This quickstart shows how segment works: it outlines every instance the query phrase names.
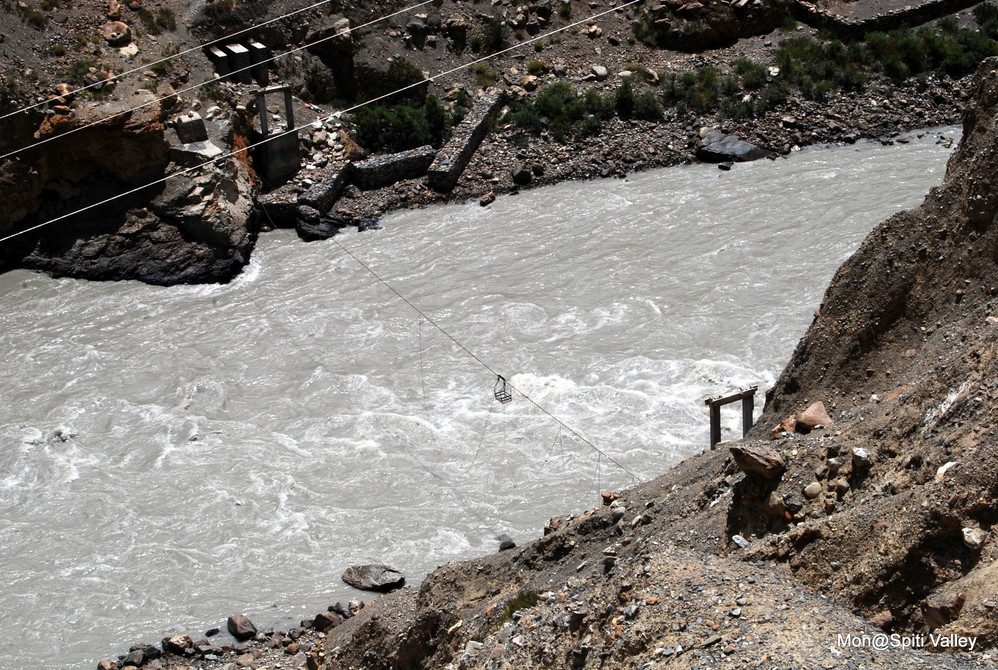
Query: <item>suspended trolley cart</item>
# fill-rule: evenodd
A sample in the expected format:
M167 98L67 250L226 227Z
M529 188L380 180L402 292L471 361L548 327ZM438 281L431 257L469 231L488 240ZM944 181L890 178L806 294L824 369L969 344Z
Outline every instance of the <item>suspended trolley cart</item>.
M494 395L496 400L503 404L511 403L512 399L512 396L510 388L505 378L501 375L497 375L497 379L494 386Z

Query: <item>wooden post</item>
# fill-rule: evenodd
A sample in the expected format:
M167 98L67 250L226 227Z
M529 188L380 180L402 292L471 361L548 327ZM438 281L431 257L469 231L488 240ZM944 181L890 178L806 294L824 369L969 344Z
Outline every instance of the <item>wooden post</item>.
M710 416L710 448L713 449L716 444L721 441L720 404L710 404L709 410Z
M747 433L753 424L754 396L757 391L758 386L753 386L730 395L707 398L704 403L709 406L710 420L710 448L713 449L716 444L721 441L720 408L724 405L741 400L742 408L743 438Z
M754 391L752 395L746 395L742 400L742 411L743 439L753 425L754 401Z

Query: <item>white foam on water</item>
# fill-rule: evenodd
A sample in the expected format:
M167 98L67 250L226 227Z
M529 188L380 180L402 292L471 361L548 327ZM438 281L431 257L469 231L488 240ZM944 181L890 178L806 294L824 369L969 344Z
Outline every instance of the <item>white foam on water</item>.
M0 627L25 634L0 644L0 667L54 666L84 670L138 641L215 625L237 610L266 625L358 595L335 579L352 562L390 562L415 581L442 562L496 551L500 532L521 543L538 536L548 517L594 506L600 489L633 483L610 459L646 478L707 446L706 396L750 385L770 386L810 319L831 274L874 224L901 206L913 206L940 177L947 152L925 140L902 147L867 146L801 153L785 161L740 164L728 174L706 165L650 172L619 180L564 184L501 198L487 210L476 203L393 214L378 233L345 232L334 241L304 245L284 229L262 237L248 268L229 285L164 288L131 283L86 283L15 271L0 277L0 342L10 361L0 372L0 404L9 412L0 428L0 543L0 574L10 606L0 611ZM496 377L343 253L342 243L463 345L541 407L518 395L506 406L492 396ZM722 412L725 439L740 435L740 411ZM60 426L66 442L51 439Z

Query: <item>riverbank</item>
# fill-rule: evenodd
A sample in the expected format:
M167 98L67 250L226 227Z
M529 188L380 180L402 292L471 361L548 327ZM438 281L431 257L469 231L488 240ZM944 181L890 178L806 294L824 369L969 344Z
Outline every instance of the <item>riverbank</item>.
M806 151L788 160L741 165L726 173L706 165L525 192L484 209L473 203L391 216L377 233L343 232L338 241L436 318L490 363L499 361L514 383L591 438L643 476L651 477L678 461L668 446L681 439L685 455L707 446L703 398L724 389L774 379L806 324L833 269L887 213L917 204L928 187L939 183L946 156L937 131L890 148L858 143L855 147ZM556 428L515 401L505 421L512 440L520 428L530 428L510 465L496 402L475 468L467 468L480 441L494 380L455 373L424 323L422 330L427 392L434 403L378 412L360 433L346 432L350 468L294 427L274 427L270 415L297 417L302 408L353 417L353 406L378 407L419 378L414 315L378 289L332 241L302 246L288 230L265 236L250 277L231 286L155 291L132 285L144 312L165 313L157 294L177 296L183 314L232 313L236 302L245 303L261 353L253 357L268 370L298 370L273 395L288 399L275 408L270 399L243 432L197 418L201 440L172 452L170 478L183 478L188 457L230 458L245 435L262 444L260 455L238 469L266 473L277 467L302 493L287 500L295 517L302 514L318 547L367 546L348 535L359 527L345 523L330 537L320 519L342 504L322 472L351 470L375 445L410 444L392 462L419 482L424 475L404 455L417 456L459 491L476 490L462 505L437 485L399 486L404 498L424 501L389 515L335 513L371 529L391 528L391 542L356 558L339 550L302 554L264 536L239 537L252 556L264 546L272 568L238 575L224 568L198 602L205 626L231 611L248 585L257 604L247 613L258 623L284 630L315 609L296 612L299 601L324 608L332 601L345 561L383 561L404 570L415 585L423 573L454 558L448 546L473 546L460 557L495 552L494 535L506 531L520 544L539 535L549 515L584 509L595 501L596 454L558 439ZM233 329L203 315L200 329L178 328L162 335L149 321L134 336L206 353L198 343L209 333ZM243 529L246 509L270 509L280 490L247 498L246 485L221 474L215 482L244 504L231 510L232 522ZM350 361L378 361L379 375L404 374L375 395L351 390L353 401L343 408L343 390L375 372ZM113 639L109 651L126 652L131 641L154 641L187 618L181 613L139 637ZM211 396L227 397L228 414L242 404L244 381L227 373ZM295 390L322 361L339 372L339 380L307 385L304 399ZM133 300L121 295L110 304L88 297L105 319L133 312ZM455 421L469 427L444 447L419 428L423 419L449 434ZM244 350L239 337L212 357L219 372L238 369L230 352ZM377 489L350 489L361 508L386 504ZM121 293L113 287L70 282L83 295ZM168 545L188 543L174 534L156 536L139 526L140 537ZM384 358L398 334L410 357ZM602 483L619 482L621 472L603 460ZM177 584L206 579L203 569L190 566ZM298 436L290 460L284 458L284 435ZM329 319L326 314L360 312L362 321ZM488 335L480 332L491 303L503 310L488 319ZM130 433L157 432L128 422ZM142 358L162 359L155 345ZM429 565L418 557L442 551ZM314 455L298 464L301 448ZM367 332L386 333L377 338L357 337ZM197 624L182 628L196 638ZM735 200L737 207L708 206ZM474 323L458 326L461 315Z

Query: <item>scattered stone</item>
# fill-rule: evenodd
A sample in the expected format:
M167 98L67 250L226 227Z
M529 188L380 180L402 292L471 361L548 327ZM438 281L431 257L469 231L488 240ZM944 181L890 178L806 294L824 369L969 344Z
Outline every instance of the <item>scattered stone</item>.
M173 126L181 143L186 144L205 141L209 139L206 127L204 121L198 113L193 111L190 111L185 114L180 115L173 120Z
M796 416L796 432L806 433L817 428L828 426L832 423L832 419L828 414L823 403L820 401L814 403Z
M355 588L372 591L387 592L400 588L405 585L405 578L403 574L391 567L381 564L370 564L349 567L342 576L342 580Z
M875 615L870 619L870 623L874 626L882 630L889 630L893 625L894 620L891 612L886 610Z
M988 535L987 531L977 528L966 527L962 529L963 541L965 546L975 551L980 549L983 545Z
M718 164L718 168L723 171L730 171L733 166L733 162L729 161L725 161Z
M605 81L609 77L609 73L606 67L599 65L593 65L591 68L591 72L595 77L597 81L601 82Z
M230 634L239 641L243 641L253 638L257 633L256 626L244 615L240 614L236 614L229 617L227 621L227 628Z
M116 47L126 46L131 40L131 32L129 27L126 23L119 21L111 21L102 25L99 30L101 36L105 39L109 46Z
M937 482L942 482L944 479L946 474L952 467L956 465L956 461L950 461L941 466L937 470L935 478Z
M235 662L235 665L242 668L249 668L253 666L256 660L255 654L251 653L245 653L238 657Z
M803 492L805 496L811 499L817 498L820 494L822 490L822 485L818 482L812 482L804 488Z
M480 206L484 207L487 206L495 201L496 197L494 193L490 191L480 197L479 202Z
M514 183L520 185L527 185L532 181L533 175L532 171L523 164L516 164L512 170L511 176Z
M163 640L162 645L164 651L170 653L178 655L183 655L189 649L193 649L194 643L190 636L186 634L178 634Z
M748 540L742 536L738 534L731 536L731 539L738 547L743 549L749 545Z
M920 603L924 622L930 630L934 630L955 620L959 617L966 598L964 592L954 594L939 594L928 597Z
M335 613L327 611L328 612L321 612L314 617L312 627L319 632L325 632L339 625L343 620L340 616Z
M736 463L741 470L747 473L755 473L771 480L779 478L786 470L786 463L780 454L774 449L766 446L756 445L733 445L728 448Z
M872 460L868 451L863 448L854 448L852 452L852 457L853 463L856 468L868 468L872 464Z

